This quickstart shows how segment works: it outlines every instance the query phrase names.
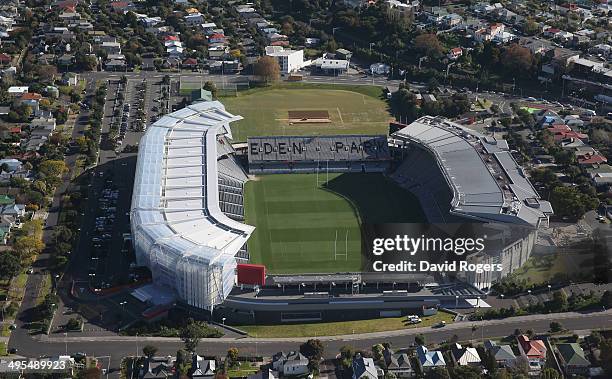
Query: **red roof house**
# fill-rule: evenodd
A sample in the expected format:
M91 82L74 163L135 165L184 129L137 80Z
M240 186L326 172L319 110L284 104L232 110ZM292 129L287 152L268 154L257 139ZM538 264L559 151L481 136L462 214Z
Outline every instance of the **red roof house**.
M542 340L531 340L525 335L519 335L517 338L518 343L521 354L530 360L545 360L547 351L545 344Z

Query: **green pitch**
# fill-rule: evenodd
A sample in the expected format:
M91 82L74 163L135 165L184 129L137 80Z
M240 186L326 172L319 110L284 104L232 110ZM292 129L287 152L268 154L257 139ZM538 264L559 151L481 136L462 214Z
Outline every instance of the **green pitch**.
M319 88L303 88L296 85L293 89L289 84L288 88L264 89L239 93L237 97L229 97L222 99L226 109L232 113L244 116L243 120L232 123L232 131L235 143L245 141L250 136L360 134L387 134L390 117L385 101L373 95L382 91L378 88L364 88L361 93L350 90ZM327 110L332 122L323 124L289 124L288 119L288 110Z
M418 201L413 195L397 186L380 174L319 174L312 174L262 175L247 183L245 189L245 213L246 223L256 226L256 230L249 240L248 245L252 263L265 263L270 273L313 273L359 271L361 266L361 239L360 222L382 223L387 222L422 222L424 217Z

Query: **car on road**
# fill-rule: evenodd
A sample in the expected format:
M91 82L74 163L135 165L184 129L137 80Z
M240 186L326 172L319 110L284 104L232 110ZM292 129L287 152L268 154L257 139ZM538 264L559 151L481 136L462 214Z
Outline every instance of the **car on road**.
M440 322L434 325L433 327L436 328L441 328L446 326L446 322L444 321L440 321Z
M34 272L33 268L31 267L29 267L26 272L28 273L26 274L33 274Z

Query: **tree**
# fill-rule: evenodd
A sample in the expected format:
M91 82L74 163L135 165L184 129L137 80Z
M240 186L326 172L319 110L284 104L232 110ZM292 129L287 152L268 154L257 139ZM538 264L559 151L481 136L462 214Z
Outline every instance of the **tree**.
M448 370L444 367L435 367L432 369L428 370L425 374L425 379L450 379L450 376Z
M542 370L540 378L543 379L559 379L560 377L559 372L553 368L549 367Z
M231 363L237 362L238 360L239 352L237 348L233 347L227 350L227 358L230 362Z
M204 83L203 89L204 89L211 92L213 98L217 98L218 94L218 90L216 85L215 83L211 81L208 81Z
M532 52L528 49L517 44L513 44L503 51L501 59L503 65L508 72L513 75L523 75L526 73L530 74L532 70L534 59Z
M75 318L70 318L66 324L66 328L69 330L76 330L80 329L81 325L81 321L79 319Z
M604 369L608 375L612 375L612 339L606 339L601 341L599 345L600 353L600 360Z
M553 294L553 298L551 302L551 306L553 310L558 311L562 311L568 308L568 299L566 294L562 291L555 291Z
M145 345L143 348L143 352L144 356L148 358L152 358L157 353L158 349L156 346L150 345Z
M316 361L320 360L324 353L324 347L321 341L317 339L310 339L300 346L300 352L310 360L316 360Z
M9 280L18 273L21 268L20 261L18 257L10 252L4 252L0 254L0 279L5 280Z
M183 341L185 345L185 349L191 353L195 352L196 349L199 342L202 337L202 329L195 323L193 319L189 319L187 325L182 329L180 333L180 337Z
M415 336L415 343L418 345L425 345L425 336L423 334L419 334Z
M53 82L57 73L57 69L55 66L49 65L39 65L36 69L37 74L42 82Z
M549 324L550 331L554 333L557 332L559 332L563 330L563 328L562 324L556 321L554 321Z
M254 69L254 74L259 77L267 83L272 82L279 80L280 76L280 67L277 60L273 57L265 56L260 58L255 64Z
M30 258L44 249L44 244L41 239L35 236L26 235L24 236L18 237L13 245L14 250L22 259L26 259Z
M426 33L417 36L414 40L415 49L421 52L425 55L431 58L435 59L441 57L443 51L443 47L438 38L436 34L432 33Z
M597 199L579 191L573 187L568 187L560 186L553 189L550 198L555 213L561 217L568 217L572 219L578 219L587 211L595 208L598 203Z
M60 160L47 160L42 162L39 166L39 172L46 177L58 177L67 171L67 168L65 162Z
M454 379L478 379L482 378L481 372L480 374L481 369L475 367L469 366L455 366L450 372L450 376Z

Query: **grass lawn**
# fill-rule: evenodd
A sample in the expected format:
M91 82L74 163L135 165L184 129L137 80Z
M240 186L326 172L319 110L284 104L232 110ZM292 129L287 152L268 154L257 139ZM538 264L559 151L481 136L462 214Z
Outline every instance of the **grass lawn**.
M577 275L586 270L593 270L593 264L594 256L590 253L581 252L579 253L567 253L544 256L531 256L525 265L515 272L519 278L525 278L531 283L544 283L548 282L557 274L565 274L569 276Z
M360 270L362 253L360 221L376 223L389 222L418 222L424 219L419 203L411 194L400 188L380 174L329 174L329 182L325 183L328 177L324 174L318 174L319 187L316 174L289 174L285 175L264 175L246 183L245 191L245 222L256 226L256 230L249 240L248 245L252 263L264 263L270 273L316 273ZM335 250L338 255L334 260Z
M7 351L6 344L4 342L0 342L0 356L5 356L7 355Z
M259 370L258 366L254 365L250 362L240 362L239 367L232 369L227 370L227 373L228 377L232 378L237 377L245 377L255 373Z
M380 87L364 86L337 86L305 85L301 83L266 88L254 89L238 93L238 97L226 97L221 100L228 111L243 116L243 120L232 123L233 141L238 142L244 141L250 136L293 135L367 134L386 134L388 130L388 124L391 119L386 102L379 98L381 91ZM327 110L332 122L323 124L288 124L288 110Z
M9 324L7 323L5 323L0 326L0 336L3 337L9 337L11 332L10 333Z
M237 326L238 328L247 332L249 336L263 338L294 337L313 337L322 336L345 335L378 332L420 327L430 327L444 320L448 324L452 322L454 318L452 314L444 312L439 312L435 315L426 317L422 317L422 322L418 324L408 324L406 317L382 318L365 320L319 323L295 324L257 325Z

